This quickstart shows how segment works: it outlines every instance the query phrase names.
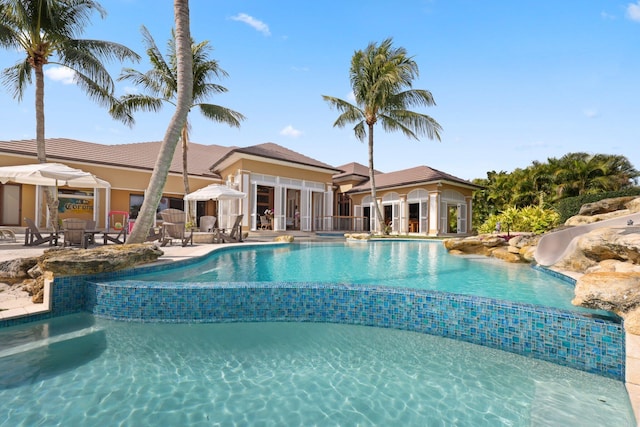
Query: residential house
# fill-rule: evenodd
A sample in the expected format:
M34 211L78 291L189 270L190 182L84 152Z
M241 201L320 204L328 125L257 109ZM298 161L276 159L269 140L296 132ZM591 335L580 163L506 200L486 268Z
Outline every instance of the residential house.
M260 230L260 218L267 210L273 213L272 228L276 231L294 230L309 231L366 231L374 228L376 222L370 192L368 168L357 163L334 167L273 143L266 143L248 147L190 144L188 151L188 171L190 192L211 184L224 184L246 193L247 197L239 202L198 201L195 207L198 217L205 215L217 216L222 227L229 226L236 214L243 213L243 228L253 230ZM47 161L63 163L89 172L111 183L110 191L61 187L57 191L60 202L59 217L77 217L96 220L99 227L107 225L106 211L127 211L133 223L141 206L161 144L157 142L107 145L69 139L53 138L46 141ZM389 173L376 172L377 201L383 209L385 222L392 232L403 234L408 232L435 235L454 233L468 233L468 226L471 222L471 198L473 190L479 188L469 182L424 166ZM37 218L40 225L46 225L46 211L40 189L33 186L8 183L0 186L0 225L20 227L25 225L23 217ZM171 166L159 208L184 208L184 187L182 175L182 152L178 146ZM18 165L37 162L35 140L0 141L0 166Z

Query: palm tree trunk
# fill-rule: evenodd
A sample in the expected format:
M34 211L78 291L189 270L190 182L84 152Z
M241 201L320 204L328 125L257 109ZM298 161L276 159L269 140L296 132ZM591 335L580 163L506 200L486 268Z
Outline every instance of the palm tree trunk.
M35 89L35 100L36 122L36 132L37 156L39 163L46 163L45 134L45 125L44 102L44 79L43 64L37 64L34 68L36 82Z
M183 179L184 189L185 195L190 193L190 189L188 175L188 125L186 122L182 129L181 135L182 149L182 157L183 175Z
M170 122L162 143L160 151L145 196L144 200L134 227L126 243L140 243L144 242L153 223L157 208L162 195L170 167L182 130L186 123L193 96L193 80L191 42L189 23L189 7L188 0L174 0L175 31L177 59L178 81L176 110Z
M374 146L373 129L374 125L370 123L369 127L368 140L369 162L369 175L371 186L371 194L373 201L375 210L375 214L377 219L375 232L379 234L383 230L382 225L384 223L384 219L377 200L377 192L375 183L374 154Z
M45 128L44 99L44 73L42 64L37 64L34 68L35 77L36 81L35 90L36 129L37 158L39 163L46 163ZM58 211L58 200L48 187L44 187L44 192L45 200L49 214L52 227L56 232L59 230ZM37 223L40 225L40 218Z

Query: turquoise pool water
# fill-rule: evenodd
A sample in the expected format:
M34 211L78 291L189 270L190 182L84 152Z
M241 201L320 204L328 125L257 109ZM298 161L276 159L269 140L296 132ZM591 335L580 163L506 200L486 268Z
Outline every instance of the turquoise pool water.
M404 331L349 325L300 323L150 324L109 321L83 313L0 330L0 426L159 426L254 426L534 426L634 426L634 419L623 383L550 363L445 338Z
M317 242L248 247L241 246L214 252L197 264L127 278L134 280L173 282L265 282L332 283L392 286L425 289L480 296L585 312L595 311L571 305L574 290L572 284L532 268L527 264L511 264L481 256L450 256L441 242L409 241L396 241L317 243Z

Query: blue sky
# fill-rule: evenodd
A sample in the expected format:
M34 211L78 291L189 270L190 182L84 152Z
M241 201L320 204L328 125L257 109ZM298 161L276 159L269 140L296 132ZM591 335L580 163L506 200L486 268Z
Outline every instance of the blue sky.
M190 114L191 140L197 143L244 146L273 142L335 166L354 161L367 165L367 146L354 138L352 128L333 128L338 112L330 109L321 94L350 99L349 66L353 52L390 36L413 57L421 72L413 87L432 91L437 106L419 110L434 117L443 127L442 141L409 140L400 133L386 133L378 125L375 130L375 168L387 172L425 164L465 179L484 178L488 170L507 171L574 151L624 155L640 170L640 84L640 1L585 1L581 0L503 1L444 0L366 1L221 1L191 0L191 32L196 41L208 40L214 49L212 56L230 76L218 82L230 91L209 101L238 111L247 117L239 130L205 120L196 109ZM173 110L168 104L160 114L138 113L133 129L115 121L69 81L68 74L50 64L45 83L46 136L115 144L161 140ZM143 56L142 63L123 65L147 71L140 27L145 24L163 53L173 25L173 6L169 0L102 0L108 14L105 20L95 14L83 37L123 43ZM34 87L30 87L20 103L3 87L0 108L2 140L35 138ZM19 53L0 50L0 69L16 63ZM123 64L109 64L114 79L120 74ZM125 83L118 83L118 95L133 89Z

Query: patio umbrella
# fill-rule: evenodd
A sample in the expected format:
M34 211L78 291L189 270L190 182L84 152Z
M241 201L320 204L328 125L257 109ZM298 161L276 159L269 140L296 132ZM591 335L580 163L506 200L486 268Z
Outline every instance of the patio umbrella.
M212 200L223 201L240 200L246 197L245 193L234 189L225 185L217 184L212 184L195 191L184 196L184 200L188 202L195 201L201 201ZM230 209L224 209L220 206L218 214L226 217L227 227L229 226L231 219L229 213ZM186 210L187 216L189 219L189 203L186 203ZM219 224L223 223L222 218L218 217Z
M49 186L71 186L81 188L110 188L110 184L88 172L78 169L72 168L66 165L58 163L40 163L34 164L0 167L0 183L5 184L9 182L34 185Z
M91 173L78 169L72 168L66 165L58 163L39 163L33 164L0 167L0 184L12 183L27 184L31 185L57 187L54 194L57 199L57 188L60 186L70 186L78 188L103 188L107 189L106 206L108 212L110 187L110 183L97 177ZM39 203L36 203L36 218L40 216L40 208ZM52 216L57 217L57 212L50 212Z
M246 194L240 191L231 188L225 185L217 184L212 184L195 191L184 196L184 200L189 201L223 200L241 199L246 197Z

